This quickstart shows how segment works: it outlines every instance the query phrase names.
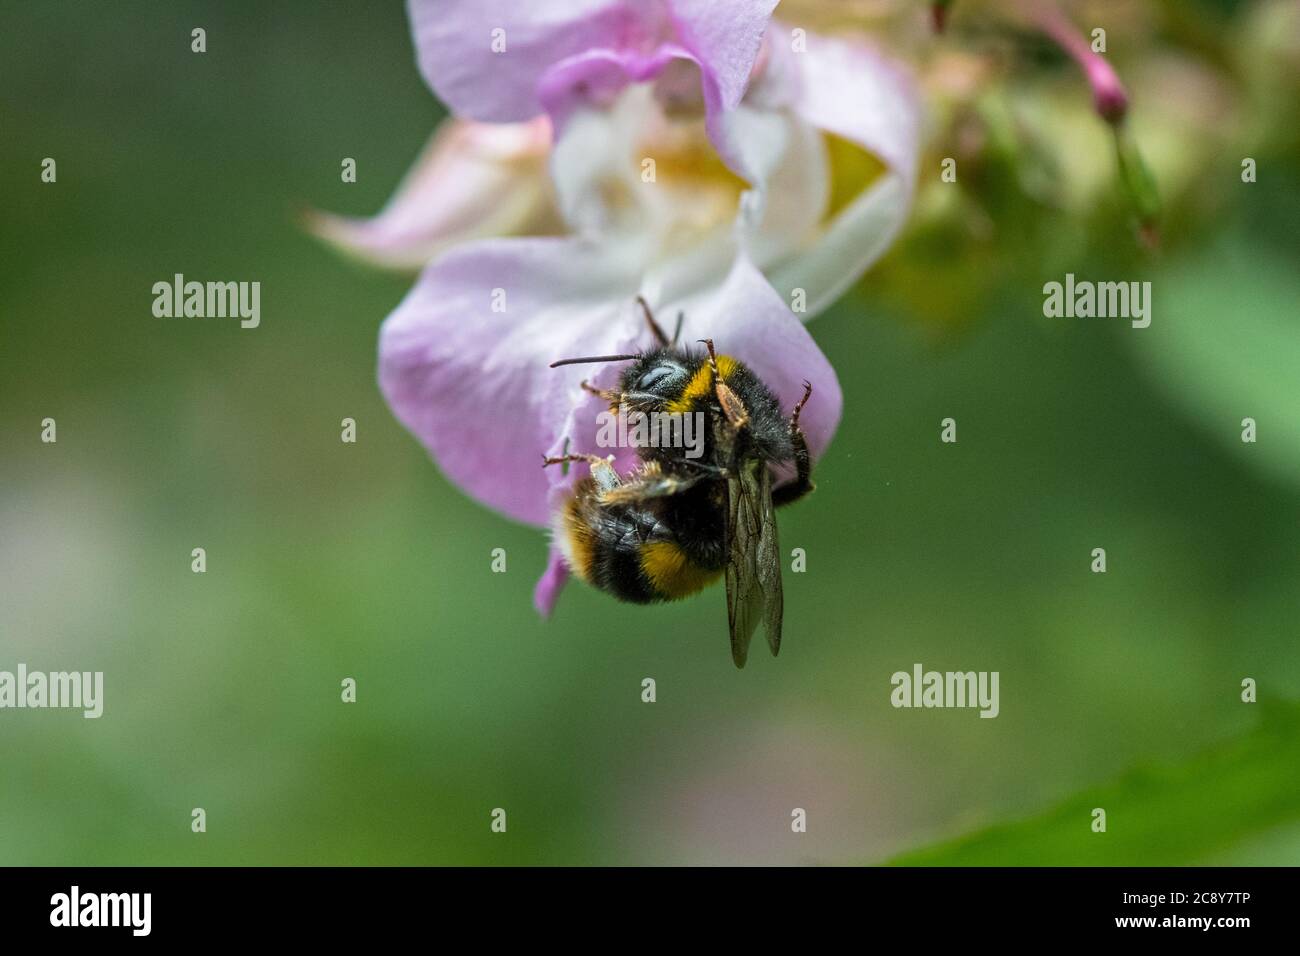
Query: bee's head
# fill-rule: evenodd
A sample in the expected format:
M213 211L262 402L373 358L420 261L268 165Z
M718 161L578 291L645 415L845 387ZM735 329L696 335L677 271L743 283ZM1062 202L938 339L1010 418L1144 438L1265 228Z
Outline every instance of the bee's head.
M643 411L653 411L678 396L692 376L692 360L689 354L677 347L665 345L648 352L619 355L589 356L560 360L550 364L554 368L562 365L627 361L632 363L621 373L617 392L597 392L617 400L619 397L629 405Z
M566 365L626 361L633 362L620 375L618 394L592 388L584 382L583 387L596 394L626 403L643 411L654 411L679 395L686 387L697 365L690 354L677 346L685 314L679 311L673 335L670 340L656 321L646 299L638 294L636 301L642 311L649 330L658 344L652 351L627 354L587 356L563 359L550 364L552 368Z
M620 378L620 391L627 396L629 402L640 406L653 408L678 396L690 378L691 373L683 354L676 349L664 347L644 354L625 369Z

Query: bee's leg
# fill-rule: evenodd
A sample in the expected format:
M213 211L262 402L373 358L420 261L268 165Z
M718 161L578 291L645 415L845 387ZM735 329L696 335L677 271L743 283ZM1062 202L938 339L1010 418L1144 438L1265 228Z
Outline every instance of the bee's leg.
M601 504L618 505L627 505L654 498L668 497L685 491L692 487L706 476L702 473L687 477L667 474L657 469L648 469L615 488L606 490L600 496Z
M543 467L570 462L582 461L588 463L592 477L599 489L603 491L619 487L622 483L611 463L612 457L604 458L591 454L566 454L561 456L551 457L544 456Z
M671 344L669 340L662 329L655 320L651 309L643 296L637 295L636 301L643 311L647 323L653 335L660 346L665 347Z
M707 348L709 356L709 364L712 374L715 393L722 411L733 429L739 430L748 424L748 414L743 403L735 394L725 382L721 381L718 369L714 344L711 339L701 339Z
M705 345L709 355L709 365L716 380L718 374L714 344L711 338L697 340Z
M623 399L621 393L615 391L599 389L592 385L588 381L584 380L579 384L583 390L595 395L608 402L613 406L618 405Z
M772 497L774 506L779 507L795 502L814 490L815 486L811 479L811 462L809 450L802 432L795 432L792 436L794 447L793 459L796 465L797 472L794 480L773 490Z
M789 425L792 434L799 431L798 425L801 412L804 407L810 399L812 392L812 387L811 383L805 380L803 383L804 387L804 394L793 409Z
M772 496L774 506L779 507L797 501L813 490L815 486L811 480L811 459L805 437L798 425L800 413L810 397L812 390L811 384L804 381L805 394L796 405L791 417L789 426L792 443L794 447L793 459L796 466L796 477L793 481L774 490Z
M725 479L732 476L731 470L709 462L687 458L683 458L677 463L681 466L697 468L713 477Z

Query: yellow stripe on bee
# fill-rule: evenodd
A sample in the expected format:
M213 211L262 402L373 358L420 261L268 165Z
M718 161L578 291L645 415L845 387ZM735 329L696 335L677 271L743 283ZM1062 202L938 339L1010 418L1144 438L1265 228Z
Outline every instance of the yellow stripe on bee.
M575 497L566 504L560 531L563 536L567 562L576 576L585 581L592 582L596 551L596 544L591 531L582 518L579 500Z
M714 385L710 366L706 361L695 373L679 397L667 403L666 410L671 413L685 413L693 410L696 403L706 400L710 397ZM716 360L719 377L723 382L736 368L736 361L729 356L719 355Z
M683 597L700 590L714 581L722 574L721 570L709 570L696 565L676 543L669 541L656 541L642 545L639 556L641 567L655 590L664 597L672 599Z

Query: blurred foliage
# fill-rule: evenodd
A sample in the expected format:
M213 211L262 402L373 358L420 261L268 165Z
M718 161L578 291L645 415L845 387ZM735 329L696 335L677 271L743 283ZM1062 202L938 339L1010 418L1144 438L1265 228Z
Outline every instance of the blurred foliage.
M1215 851L1240 844L1253 836L1290 833L1286 826L1300 822L1300 705L1283 702L1263 705L1258 726L1248 733L1176 764L1149 765L1128 771L1116 784L1080 792L1049 812L1022 822L992 827L943 844L903 854L890 862L898 865L955 866L1054 866L1066 861L1074 865L1125 866L1176 866L1196 863ZM1105 810L1105 832L1093 831L1095 809ZM1203 835L1198 842L1188 841L1189 832Z
M1161 291L1161 312L1178 318L1135 340L1135 350L1179 403L1227 448L1278 480L1300 485L1300 325L1296 310L1300 300L1300 282L1292 262L1284 261L1271 245L1233 235L1198 257L1178 262L1157 273L1153 285ZM1247 416L1272 434L1249 444L1240 440L1243 421Z

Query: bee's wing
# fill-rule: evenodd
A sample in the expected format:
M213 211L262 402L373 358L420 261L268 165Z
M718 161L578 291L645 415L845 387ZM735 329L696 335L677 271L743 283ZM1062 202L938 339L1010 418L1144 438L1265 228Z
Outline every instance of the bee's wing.
M772 482L770 470L764 464L760 468L759 495L760 537L757 559L758 582L765 600L765 633L772 655L779 655L782 633L783 609L783 594L778 533L772 496Z
M742 669L746 662L749 644L761 613L762 595L758 585L757 560L761 527L757 503L758 491L756 476L750 471L743 470L728 479L727 563L725 574L731 646L734 664Z
M775 518L771 496L771 477L766 465L757 463L728 478L728 506L726 583L731 644L734 664L739 668L745 665L750 641L760 619L765 618L768 641L774 655L779 651L783 602Z

